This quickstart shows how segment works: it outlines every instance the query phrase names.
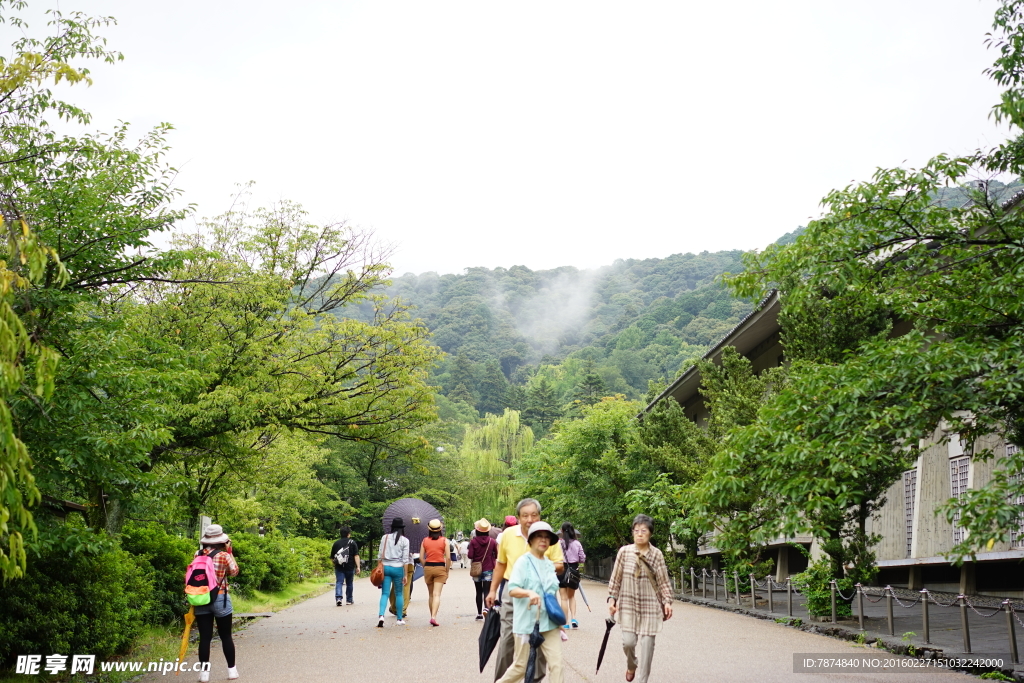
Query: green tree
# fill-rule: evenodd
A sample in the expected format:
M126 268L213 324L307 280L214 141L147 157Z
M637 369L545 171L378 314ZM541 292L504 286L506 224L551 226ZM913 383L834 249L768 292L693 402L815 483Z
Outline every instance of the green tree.
M603 380L596 370L596 364L592 361L585 361L584 374L573 389L572 408L577 411L584 405L593 405L601 400L608 393Z
M478 405L480 412L486 414L498 415L505 409L505 398L509 384L496 360L491 360L485 365L484 374L479 384L480 399Z
M569 520L584 534L595 553L612 550L630 540L629 491L651 488L660 473L646 456L646 450L638 439L636 415L643 404L618 398L610 398L583 409L583 418L564 422L552 438L541 441L522 459L517 471L517 483L521 493L544 501L546 517L554 521Z
M533 447L534 435L529 426L521 423L519 413L506 409L501 415L487 414L482 424L467 430L460 451L464 471L462 481L464 505L459 509L458 523L465 528L478 518L514 508L516 491L513 479L514 469L525 453Z
M505 401L507 408L523 413L527 410L527 396L526 389L520 385L514 384L509 384L506 393Z
M864 544L857 535L887 486L916 458L919 440L929 438L943 419L972 446L982 434L1002 433L1015 443L1024 444L1024 369L1024 299L1024 218L1016 206L974 179L999 170L1021 170L1020 136L994 151L955 158L939 155L919 169L879 169L871 180L830 193L825 199L825 216L811 223L794 243L747 257L748 270L731 281L741 296L781 288L787 317L804 322L823 308L835 311L853 306L854 330L839 330L839 354L813 353L793 365L790 383L761 414L759 420L730 443L730 459L737 464L760 459L758 476L765 498L781 501L780 515L761 530L764 535L810 530L831 544L830 554L837 560L837 534L846 534L856 547ZM991 483L947 504L946 515L958 513L968 539L953 551L959 557L1008 536L1020 509L1012 503L1024 488L1016 474L1024 468L1024 454L1003 458ZM992 43L1000 54L990 74L1007 90L994 115L1019 126L1019 96L1024 68L1021 2L1003 2L996 14ZM814 347L805 337L811 326L793 325L786 343ZM893 334L881 325L867 324L880 310L894 323ZM970 201L941 202L948 187L958 188ZM977 447L975 458L993 458L993 454Z
M474 406L479 402L475 370L475 365L465 353L459 353L455 358L453 363L450 363L449 396L453 393L458 393L458 398L452 400L459 400Z
M166 440L146 450L138 449L129 464L134 470L133 481L142 481L156 468L185 458L258 458L261 446L288 430L396 448L406 441L408 432L433 418L433 408L424 370L438 357L422 326L408 321L403 308L368 293L382 282L387 268L365 236L341 226L316 226L306 223L301 208L285 203L273 209L227 215L181 244L189 253L171 282L152 282L136 287L134 299L119 305L143 340L138 349L173 347L178 357L188 358L192 381L178 383L164 425ZM103 488L106 502L101 526L116 531L118 521L111 511L130 502L131 490ZM342 316L346 307L369 299L375 304L376 316L371 324Z
M537 429L547 431L551 426L562 414L560 403L556 390L548 381L546 377L542 377L527 389L527 409L525 415L526 420Z

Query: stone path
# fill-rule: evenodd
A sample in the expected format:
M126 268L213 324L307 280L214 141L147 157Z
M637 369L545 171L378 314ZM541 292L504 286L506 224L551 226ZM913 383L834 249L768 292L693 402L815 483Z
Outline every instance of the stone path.
M283 681L366 681L372 683L449 683L465 681L487 683L493 681L493 665L479 673L476 642L481 622L476 622L472 583L467 569L454 569L444 592L439 619L441 627L430 628L422 583L416 582L407 627L396 627L394 617L387 616L385 629L375 629L379 592L365 579L356 582L355 606L335 607L332 591L255 622L235 636L240 683L279 683ZM954 672L934 672L927 674L793 674L793 652L862 654L874 652L852 644L737 614L677 601L674 615L658 638L651 682L706 681L852 681L861 682L876 681L970 681L970 677ZM601 672L596 676L594 670L604 626L606 586L589 580L583 584L594 610L577 615L581 626L563 647L567 683L624 681L625 660L618 629L613 630ZM211 681L226 681L226 668L217 641L213 645ZM171 682L163 676L148 674L141 679L144 683ZM180 674L177 681L194 681L196 674Z

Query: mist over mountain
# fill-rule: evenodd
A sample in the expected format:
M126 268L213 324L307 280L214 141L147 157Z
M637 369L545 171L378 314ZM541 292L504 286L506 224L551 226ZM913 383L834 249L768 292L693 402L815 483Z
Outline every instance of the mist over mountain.
M742 270L742 250L676 254L664 258L622 259L601 268L582 270L570 266L536 271L520 265L506 268L467 268L464 274L408 273L394 279L382 293L411 307L412 316L423 320L432 333L434 342L447 354L431 378L444 398L470 406L480 413L500 413L505 406L523 410L527 416L564 412L575 398L620 393L634 399L645 395L650 381L672 380L686 361L699 356L731 330L752 308L752 302L734 298L719 282L720 274ZM968 187L945 188L935 199L941 205L961 205L977 200L977 190L984 187L994 202L1003 203L1024 189L1020 179L1007 183L991 180ZM792 244L806 229L802 226L776 240L779 245ZM368 303L355 315L369 317L373 306Z
M571 401L575 387L590 373L597 391L639 397L646 392L649 380L674 377L685 360L699 355L728 331L752 308L750 302L735 299L715 280L724 272L740 271L742 251L731 251L676 254L660 259L623 259L602 268L582 270L570 266L535 271L521 265L507 268L468 268L464 274L409 273L395 278L383 293L412 307L412 316L422 319L433 333L433 341L448 354L433 377L443 396L469 404L482 413L525 402L525 394L544 382L554 397L549 400L560 405Z

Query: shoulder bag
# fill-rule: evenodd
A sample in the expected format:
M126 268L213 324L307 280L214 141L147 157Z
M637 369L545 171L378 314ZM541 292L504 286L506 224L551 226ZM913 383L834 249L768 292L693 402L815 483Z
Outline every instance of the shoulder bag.
M550 620L558 626L562 626L566 625L567 621L565 614L560 604L556 594L545 592L542 595L542 602ZM535 562L532 557L524 558L531 563L543 588L543 580L541 578Z
M653 590L660 603L661 599L661 595L659 587L656 580L654 570L645 558L637 552L637 558L639 562L643 564L647 571L648 577Z
M470 577L475 578L482 574L482 561L471 561L470 572ZM489 553L493 539L488 538L488 543L485 549L484 558L486 558Z
M385 548L383 550L376 566L372 571L370 575L370 580L373 585L378 588L382 587L384 579L384 570L383 559L386 554L387 549L390 538L390 534L385 534Z

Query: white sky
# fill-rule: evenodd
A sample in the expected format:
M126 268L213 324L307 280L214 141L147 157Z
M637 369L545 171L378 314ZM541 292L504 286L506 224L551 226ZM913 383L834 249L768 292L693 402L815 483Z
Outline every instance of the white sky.
M994 58L982 45L996 4L993 0L892 0L699 3L695 2L330 2L62 0L61 9L114 15L120 24L103 32L127 59L114 67L94 66L95 85L70 97L95 114L95 127L108 129L120 118L142 130L164 120L177 126L169 140L186 200L198 204L200 216L226 210L236 184L254 180L257 201L296 200L318 221L346 219L396 245L395 272L459 272L467 266L591 267L630 257L660 257L679 252L762 247L818 213L818 202L830 189L868 178L877 166L921 163L938 152L958 153L995 145L1005 137L987 118L999 92L981 72Z

